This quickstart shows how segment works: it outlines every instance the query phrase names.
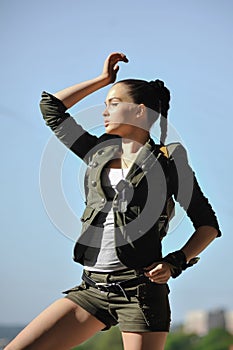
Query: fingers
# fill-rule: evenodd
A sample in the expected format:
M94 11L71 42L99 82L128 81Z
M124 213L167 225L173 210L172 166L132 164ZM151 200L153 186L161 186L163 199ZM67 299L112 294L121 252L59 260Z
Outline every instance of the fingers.
M129 61L125 54L121 53L120 56L121 54L121 60L126 63L130 62Z
M149 271L144 274L153 282L160 283L166 283L171 276L171 271L169 265L165 263L161 263Z
M119 53L115 52L117 53L112 53L108 56L108 60L112 63L115 64L120 61L122 61L126 63L129 61L125 54L121 53Z
M119 70L119 65L115 65L113 69L114 69L114 73L117 73Z
M107 57L107 58L104 63L103 71L102 72L102 76L104 80L106 85L110 83L113 83L116 79L117 74L119 70L119 67L118 62L122 61L123 62L127 63L128 61L128 59L125 54L116 52L112 53Z

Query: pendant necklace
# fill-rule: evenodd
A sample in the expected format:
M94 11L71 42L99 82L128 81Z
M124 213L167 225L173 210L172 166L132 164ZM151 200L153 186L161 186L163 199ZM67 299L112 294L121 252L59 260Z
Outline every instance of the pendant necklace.
M130 163L127 163L124 157L122 155L121 160L121 164L122 180L117 184L116 188L118 192L119 197L118 208L119 212L124 213L127 211L128 200L127 197L129 197L129 189L130 189L131 185L129 180L126 180L127 175L138 154L140 150L141 149L139 149L134 160L130 160ZM124 170L124 169L128 169L125 177ZM126 195L126 191L128 194L128 195Z
M127 188L129 184L127 180L126 179L127 173L125 177L124 170L125 169L126 169L128 174L129 168L129 166L123 157L121 158L122 164L126 167L121 166L122 178L118 184L117 184L116 188L118 192L119 198L118 204L118 208L119 212L124 213L127 211L127 207L128 203L126 196L126 186Z
M129 169L131 165L129 167L129 163L128 165L124 158L121 158L122 162L122 166L123 164L124 166L125 167L121 166L122 172L122 176L124 180L125 178L126 177L124 173L124 169L127 169L127 173L128 173L128 169Z

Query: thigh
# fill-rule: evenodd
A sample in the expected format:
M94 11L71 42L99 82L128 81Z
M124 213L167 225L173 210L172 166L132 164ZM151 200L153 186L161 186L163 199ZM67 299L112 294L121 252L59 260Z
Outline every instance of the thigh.
M164 350L166 340L168 333L166 332L148 332L142 333L126 332L122 332L122 337L124 346L124 350Z
M105 327L105 325L78 305L68 299L64 298L57 301L50 306L45 310L28 325L6 348L6 350L55 350L65 350L81 343Z

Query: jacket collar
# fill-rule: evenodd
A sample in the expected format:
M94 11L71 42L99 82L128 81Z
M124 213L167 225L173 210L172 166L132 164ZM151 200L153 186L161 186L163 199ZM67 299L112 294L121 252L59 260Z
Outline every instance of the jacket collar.
M136 186L138 185L143 178L146 175L153 165L157 160L159 156L160 150L160 146L155 144L154 140L150 138L148 140L143 146L136 159L127 175L126 179Z

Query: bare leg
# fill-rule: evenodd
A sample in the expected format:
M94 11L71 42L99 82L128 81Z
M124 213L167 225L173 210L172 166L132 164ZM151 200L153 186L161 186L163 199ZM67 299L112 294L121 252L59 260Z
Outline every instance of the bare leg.
M126 332L122 332L123 343L124 345L124 350L164 350L166 339L168 333L166 332L150 332L140 333Z
M63 298L54 303L45 310L26 327L5 349L6 350L67 350L83 342L105 327L105 325L79 306L70 300Z

